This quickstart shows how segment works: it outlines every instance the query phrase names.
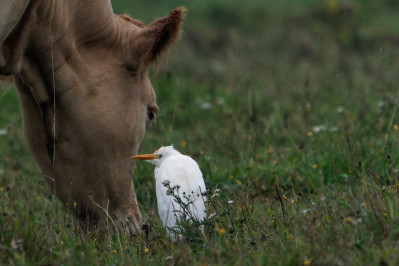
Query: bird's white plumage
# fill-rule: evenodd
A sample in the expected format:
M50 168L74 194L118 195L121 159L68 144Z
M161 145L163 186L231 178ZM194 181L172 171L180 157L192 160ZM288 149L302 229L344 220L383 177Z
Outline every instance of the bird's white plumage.
M155 172L157 202L159 215L164 227L171 228L175 226L177 221L181 219L182 214L182 210L180 205L176 203L174 197L171 195L167 195L168 188L163 184L168 181L170 187L179 186L178 195L185 203L190 202L189 206L190 214L191 216L201 222L206 216L205 202L206 198L202 194L206 189L202 173L197 163L191 158L175 150L173 146L168 146L166 147L162 147L153 154L161 157L161 158L148 161L149 162L156 165Z

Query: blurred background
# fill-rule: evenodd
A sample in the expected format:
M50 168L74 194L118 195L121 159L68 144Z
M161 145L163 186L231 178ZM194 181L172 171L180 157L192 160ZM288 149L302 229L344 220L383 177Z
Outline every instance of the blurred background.
M343 162L349 157L344 138L347 132L353 139L352 155L358 160L370 160L370 144L379 149L384 146L385 136L397 102L396 85L399 79L398 56L399 37L398 2L393 0L373 1L336 0L266 1L149 1L113 1L115 12L128 14L147 23L167 14L175 6L185 6L188 10L181 39L151 78L157 94L160 111L158 124L148 132L143 147L145 153L162 145L173 143L185 152L200 158L202 154L214 155L209 172L218 165L224 165L223 169L215 170L220 174L212 177L210 183L227 180L229 176L248 175L248 166L251 162L258 166L257 175L266 175L271 183L274 179L268 170L273 164L292 157L312 165L328 160L319 156L324 152L342 159L342 170L356 162ZM311 139L309 134L328 132Z
M156 214L153 168L150 164L138 162L132 175L143 216L147 224L156 228L151 233L125 245L133 255L121 258L122 264L152 263L162 264L173 255L172 264L188 264L208 260L217 264L239 264L242 258L252 264L311 264L366 264L395 265L399 261L397 249L399 216L398 202L399 154L399 121L397 117L399 70L399 0L298 0L198 1L112 0L114 13L127 14L148 24L157 18L165 16L175 7L184 6L188 9L180 41L151 69L150 78L155 89L160 110L157 123L147 131L140 153L150 153L164 145L174 144L178 150L193 157L202 169L207 187L222 188L221 193L211 201L211 211L217 214L207 227L206 237L196 242L181 242L172 252L162 239L162 228ZM116 248L110 245L77 242L65 212L49 190L25 144L22 132L20 105L15 87L2 84L0 88L0 208L0 254L3 261L37 260L60 263L92 263L100 257L105 264L117 261ZM11 247L16 240L23 240L24 249Z

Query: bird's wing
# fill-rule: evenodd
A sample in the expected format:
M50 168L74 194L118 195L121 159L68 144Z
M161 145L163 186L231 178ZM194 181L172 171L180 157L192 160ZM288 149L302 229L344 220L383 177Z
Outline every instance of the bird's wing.
M176 201L174 195L168 195L168 189L176 186L180 186L179 190L172 191L172 193L176 193L182 199L182 192L187 190L187 183L182 179L181 168L178 163L176 164L173 160L169 162L169 159L162 163L161 167L155 169L155 173L156 183L156 190L158 206L158 210L159 214L164 226L169 227L173 227L176 223L176 219L180 219L182 213L181 207ZM166 182L170 184L166 186L164 183Z
M205 198L201 195L206 189L202 174L198 165L194 160L187 156L183 155L177 155L171 157L164 161L160 168L156 172L157 184L160 180L160 185L163 182L168 180L170 183L170 187L179 186L178 195L185 203L190 202L190 206L191 214L195 216L196 218L201 220L206 216L205 211ZM165 200L170 201L174 197L165 195L167 188L163 187L158 190L163 194L158 196Z
M191 193L192 197L193 197L192 202L191 210L191 214L193 214L197 220L203 220L206 216L206 212L205 205L206 197L201 194L206 191L204 180L201 172L201 175L197 175L196 178L190 178L189 181L190 190L192 190L188 192Z
M156 184L156 191L158 210L159 215L161 220L164 227L173 227L176 223L177 213L172 212L175 210L173 203L174 201L172 196L171 195L167 195L167 192L168 188L164 186L163 182L159 182L157 179Z

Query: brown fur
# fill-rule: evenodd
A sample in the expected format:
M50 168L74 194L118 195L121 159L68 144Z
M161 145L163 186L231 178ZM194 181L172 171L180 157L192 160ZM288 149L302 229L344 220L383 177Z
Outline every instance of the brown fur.
M158 58L165 47L168 47L177 40L181 31L182 23L186 9L182 7L178 7L173 10L168 17L161 18L149 25L146 30L141 33L139 37L139 43L138 47L135 52L137 56L141 57L144 62L152 63Z
M141 28L144 28L145 26L145 25L142 21L138 20L137 20L133 18L128 15L124 14L119 15L121 18L132 23Z
M3 28L0 20L0 34L10 32L0 44L0 73L12 75L17 86L23 114L24 134L29 147L51 188L60 200L81 219L89 219L90 229L95 224L104 225L104 212L98 205L107 210L119 220L121 226L128 235L136 233L143 223L131 177L134 164L128 157L137 153L146 129L153 121L158 109L154 90L148 78L147 68L166 48L176 41L180 33L184 12L184 8L176 8L166 17L157 20L148 26L137 20L124 15L113 15L110 0L31 0L25 10L15 13L22 14L17 22L12 25L13 29ZM4 3L0 0L0 9L4 8Z

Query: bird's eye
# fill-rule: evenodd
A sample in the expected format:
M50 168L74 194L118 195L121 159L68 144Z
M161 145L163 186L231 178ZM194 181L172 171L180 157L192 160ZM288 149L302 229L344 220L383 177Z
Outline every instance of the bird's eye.
M159 154L158 157L161 158L164 156L161 154Z

